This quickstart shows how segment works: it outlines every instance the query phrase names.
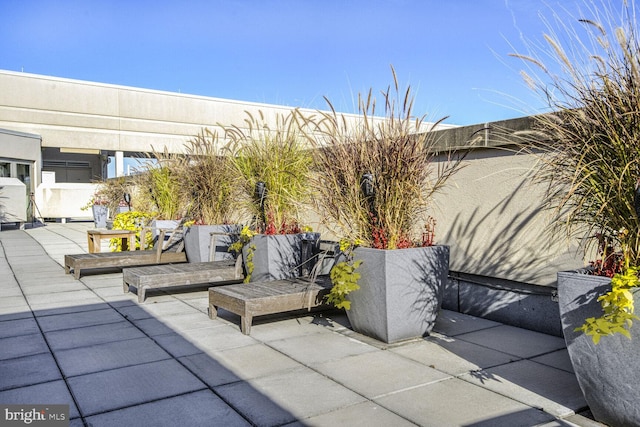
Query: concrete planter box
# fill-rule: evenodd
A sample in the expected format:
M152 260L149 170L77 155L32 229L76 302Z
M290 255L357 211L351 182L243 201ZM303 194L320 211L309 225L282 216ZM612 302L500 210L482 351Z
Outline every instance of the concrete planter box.
M185 251L189 263L228 260L233 259L234 255L228 251L229 246L238 239L240 231L240 226L236 225L194 225L186 228L184 233ZM211 254L211 246L212 238L211 233L220 233L215 238L215 248L213 254L213 259L210 258Z
M248 247L255 246L253 258L254 269L250 280L251 282L266 281L288 279L299 277L299 273L301 261L302 234L272 235L264 235L260 234L253 237L251 241L243 249L243 256L246 263L248 251Z
M442 302L444 287L447 279L449 263L449 246L433 246L407 249L385 250L358 247L355 251L355 258L364 261L358 270L361 275L359 283L361 288L347 296L352 306L347 312L350 323L355 331L375 338L384 342L389 343L427 335L432 329Z
M611 290L610 279L576 272L559 272L558 277L558 291L561 321L569 355L578 381L584 396L596 420L612 426L640 426L640 406L637 399L640 393L640 322L636 321L631 329L632 340L620 335L603 337L596 346L590 337L574 330L590 317L598 317L602 315L601 305L596 299L601 295ZM640 292L635 292L634 297L635 306L640 308Z

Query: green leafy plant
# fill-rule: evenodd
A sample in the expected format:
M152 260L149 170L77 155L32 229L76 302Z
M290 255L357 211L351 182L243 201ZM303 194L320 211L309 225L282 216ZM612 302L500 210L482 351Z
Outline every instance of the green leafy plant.
M136 230L136 249L141 249L141 231L147 223L148 223L154 218L153 214L136 211L128 211L115 215L113 222L113 229L118 230ZM110 248L114 251L122 251L122 239L115 238L110 240ZM146 237L146 242L145 247L149 248L153 247L153 236L149 232Z
M601 296L597 299L602 304L603 316L597 318L593 317L586 319L584 325L575 329L592 337L593 342L597 345L603 336L613 335L619 333L631 339L630 330L634 321L639 319L634 313L634 308L633 289L638 287L640 283L638 276L639 267L629 267L621 273L618 273L613 277L611 282L612 290Z
M593 12L596 19L578 19L581 28L577 29L564 22L557 22L564 38L552 28L544 37L548 47L532 49L534 53L513 55L524 60L530 69L523 72L525 79L547 104L551 112L536 116L533 130L519 134L539 157L541 167L537 175L539 181L546 184L548 189L545 204L552 214L551 223L571 238L580 237L590 254L600 258L592 263L595 273L612 277L612 291L600 297L604 313L601 318L589 318L579 330L592 336L595 343L609 333L621 333L627 336L634 316L630 288L637 286L636 269L628 266L640 264L640 223L638 212L640 200L636 196L640 174L640 89L640 44L633 2L622 2L618 11L611 4Z
M309 182L313 158L309 149L304 144L304 139L297 110L293 110L287 114L276 115L275 126L271 127L261 111L257 118L247 112L246 126L241 128L236 126L225 127L225 137L230 140L228 148L237 176L241 177L240 186L242 191L238 206L252 219L250 222L254 230L271 234L284 234L294 232L299 232L301 219L300 206L310 199L311 193ZM259 182L266 189L260 198L256 193L256 186Z
M359 241L350 241L346 239L342 239L339 244L340 252L345 259L335 264L330 272L330 278L333 285L327 297L327 302L338 308L350 309L351 302L346 299L349 294L360 289L358 282L361 274L356 271L362 265L362 260L354 260L354 250L362 243Z
M234 252L240 257L244 247L246 247L247 256L244 261L245 273L244 283L249 283L255 266L253 261L254 253L256 249L255 244L251 243L251 239L257 234L247 226L244 226L241 231L239 239L230 245L228 250Z
M147 161L142 164L140 172L135 178L135 183L138 188L138 201L139 205L155 212L156 217L162 219L179 219L185 212L185 202L181 175L183 171L183 160L181 156L169 153L166 149L164 152L153 152L152 161Z
M336 234L352 241L361 240L364 246L393 249L420 245L419 232L421 223L427 221L427 214L433 194L443 189L445 182L463 166L463 156L457 154L453 148L442 145L429 130L435 129L442 120L427 125L423 117L413 117L413 97L409 86L406 91L401 91L393 68L394 85L382 93L384 117L376 117L376 102L371 90L365 97L359 96L359 117L355 119L336 113L329 101L331 112L320 112L318 116L309 118L307 135L316 147L314 177L315 200L320 216L327 219L326 226Z

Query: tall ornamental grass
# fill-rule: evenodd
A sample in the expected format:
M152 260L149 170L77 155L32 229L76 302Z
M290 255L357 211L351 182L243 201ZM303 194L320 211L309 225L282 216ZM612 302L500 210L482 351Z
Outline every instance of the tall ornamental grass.
M533 49L533 54L515 56L525 60L529 67L523 74L526 80L546 102L552 113L536 116L535 131L525 138L542 152L539 177L548 187L546 204L554 214L553 221L571 236L579 236L587 242L589 248L598 250L602 257L595 265L610 276L626 264L640 265L640 233L635 196L640 178L640 48L634 2L625 2L615 5L603 2L601 8L590 7L588 12L591 17L578 19L579 28L560 22L545 35L546 47Z
M217 133L208 129L203 129L185 145L185 155L178 164L180 187L184 198L187 202L187 210L189 217L202 224L230 224L237 218L233 204L234 196L237 192L237 178L230 158L225 155L225 150L220 144L219 138Z
M310 200L311 190L309 179L312 162L311 151L306 147L297 110L293 110L285 114L276 115L275 125L270 126L261 111L256 118L248 112L243 126L225 126L225 136L229 141L228 146L233 166L240 180L241 195L239 207L252 219L254 227L257 231L270 234L278 234L297 231L300 225L302 205ZM263 182L267 190L262 199L256 194L256 185Z
M169 153L165 148L165 152L153 152L151 157L157 161L148 161L143 163L139 174L134 177L138 191L139 203L147 212L153 212L157 218L171 220L180 218L184 215L186 203L181 185L181 159L179 155Z
M329 100L330 112L319 112L317 117L309 119L309 138L316 146L314 175L317 207L327 226L336 234L352 241L358 241L367 246L386 249L402 248L423 244L419 236L425 224L429 227L433 225L427 214L432 196L444 186L447 180L462 167L462 157L439 146L436 138L430 132L443 120L427 125L423 117L413 117L413 98L410 87L401 93L396 76L393 71L394 85L382 93L383 117L377 117L376 102L371 90L364 96L358 96L359 117L355 119L336 113ZM445 153L445 160L435 158Z

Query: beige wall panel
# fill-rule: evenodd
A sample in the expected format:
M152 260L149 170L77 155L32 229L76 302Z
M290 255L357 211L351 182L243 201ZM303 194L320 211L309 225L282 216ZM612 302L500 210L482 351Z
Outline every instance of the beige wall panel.
M23 135L10 132L0 131L0 157L24 160L30 160L34 162L39 162L41 157L40 138L37 134L31 135ZM0 129L2 129L3 125L0 125Z
M155 121L143 119L138 119L122 118L120 121L120 130L124 132L137 132L159 134L164 134L183 137L193 135L194 135L204 126L197 124L160 121Z
M228 125L242 125L245 117L245 109L257 114L258 110L269 111L272 115L276 112L288 112L291 108L284 107L202 97L191 95L175 94L131 89L133 90L120 90L120 115L124 118L131 118L180 123L185 123L211 126L221 123Z
M549 213L540 209L544 188L532 182L532 170L536 159L530 155L519 155L499 149L487 149L474 151L467 158L465 167L449 181L443 193L436 196L432 215L437 219L436 242L451 246L451 270L524 282L547 285L554 282L557 271L584 266L582 253L578 248L577 242L570 242L562 238L553 238L549 232Z
M43 124L61 126L68 126L118 130L120 127L120 121L117 117L92 115L77 113L69 113L45 110L39 110L16 108L9 106L0 106L0 117L4 122L11 123L20 123Z
M113 87L86 82L80 83L70 80L26 74L3 72L0 76L0 105L45 110L65 112L79 112L85 114L118 116L118 91Z
M180 153L184 151L184 145L188 138L184 136L178 135L146 134L148 133L132 133L124 132L120 134L120 138L117 150L128 151L151 152L152 150L161 151L166 147L169 152L176 153Z

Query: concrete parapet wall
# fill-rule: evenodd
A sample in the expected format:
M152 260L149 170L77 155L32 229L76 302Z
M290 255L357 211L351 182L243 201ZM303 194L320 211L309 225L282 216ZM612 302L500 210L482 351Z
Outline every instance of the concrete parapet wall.
M556 336L562 336L562 330L556 291L555 287L535 285L504 280L493 277L486 277L452 271L445 289L443 303L443 309L455 311L500 322L506 324Z
M47 183L38 185L35 194L35 202L37 209L34 213L37 218L54 218L65 219L69 218L80 219L92 219L92 211L80 209L89 202L97 189L98 184L82 183Z

